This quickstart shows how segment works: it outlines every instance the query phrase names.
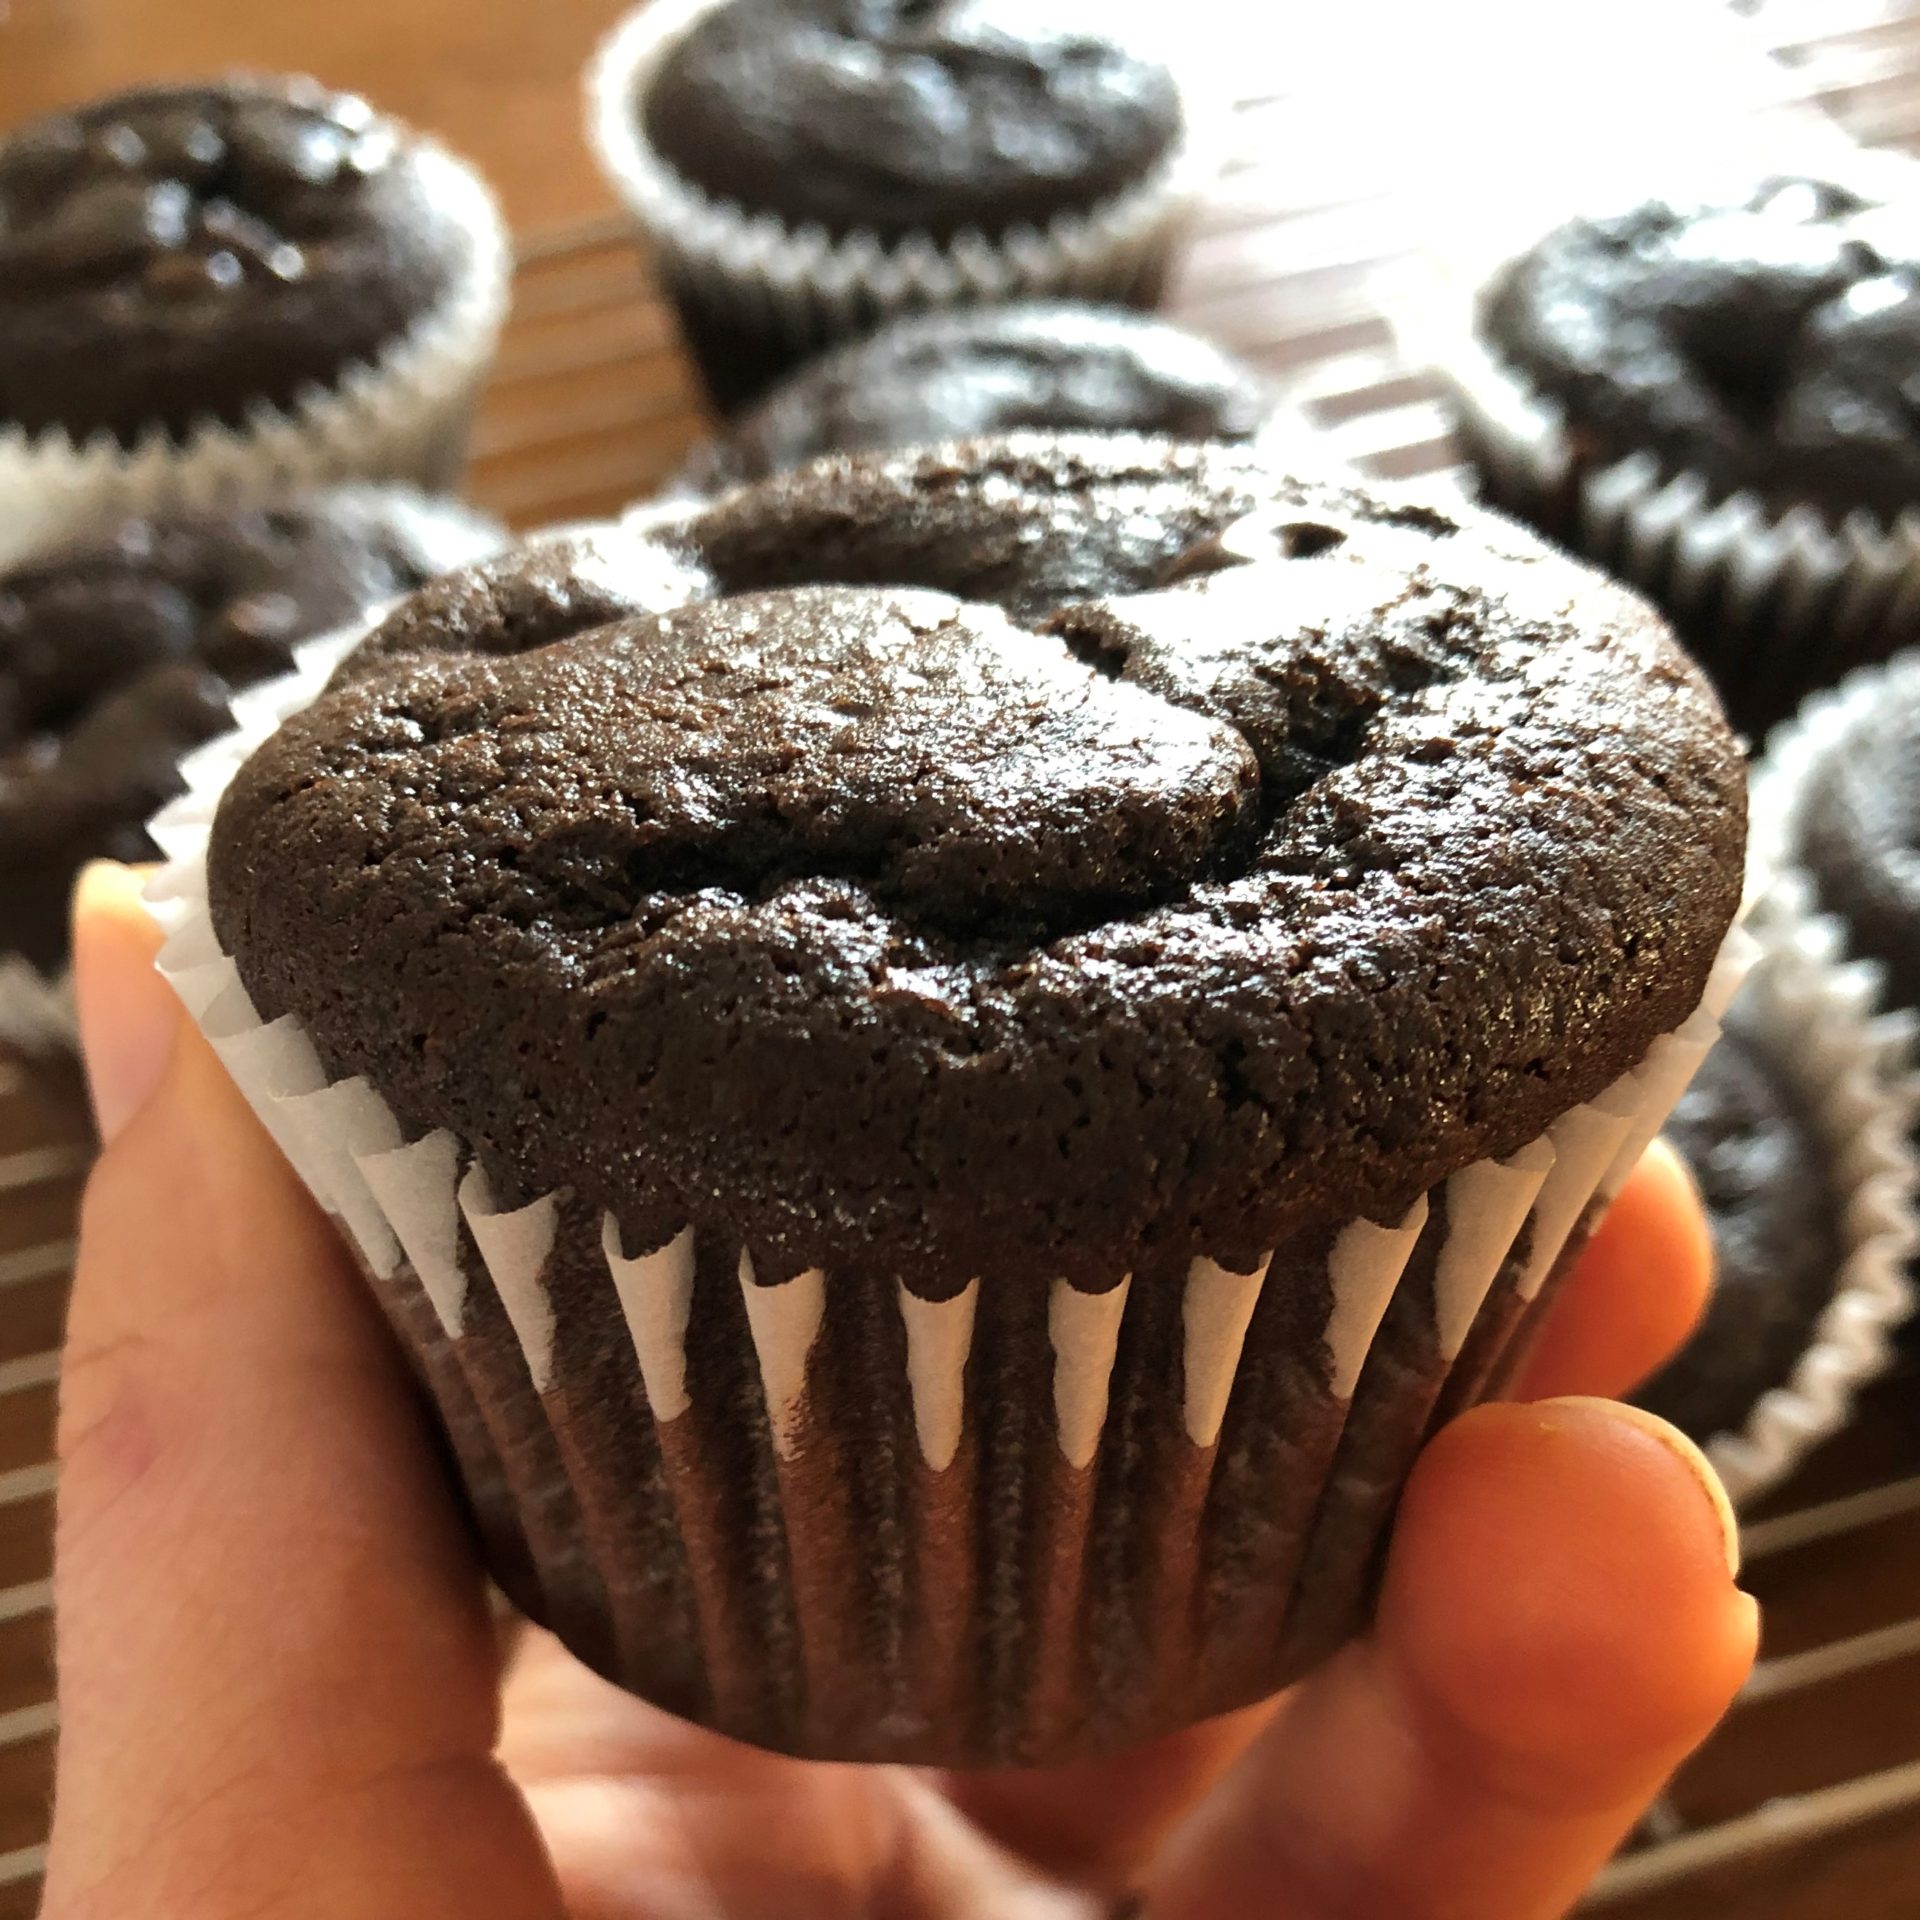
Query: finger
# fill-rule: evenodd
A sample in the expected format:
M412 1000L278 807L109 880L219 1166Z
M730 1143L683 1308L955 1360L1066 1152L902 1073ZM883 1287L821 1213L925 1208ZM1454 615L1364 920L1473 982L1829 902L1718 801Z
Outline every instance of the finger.
M160 936L135 896L145 872L101 861L83 872L76 892L77 920L84 915L88 935L74 951L74 987L87 1047L85 1062L97 1129L102 1140L112 1140L159 1083L171 1052L178 1017L171 989L152 964Z
M1375 1630L1291 1694L1273 1728L1155 1862L1145 1910L1152 1920L1236 1920L1256 1912L1309 1920L1376 1913L1404 1920L1544 1920L1565 1912L1670 1772L1723 1712L1752 1662L1756 1610L1732 1583L1732 1517L1698 1450L1649 1416L1599 1401L1486 1406L1449 1427L1422 1457L1403 1502Z
M1514 1386L1511 1398L1534 1399L1570 1394L1622 1395L1652 1373L1682 1345L1704 1311L1712 1283L1713 1251L1706 1217L1690 1172L1670 1145L1657 1139L1648 1149L1564 1283Z
M205 1044L146 983L154 948L131 874L109 867L86 877L76 931L83 1020L107 1147L86 1193L61 1393L55 1591L62 1732L46 1914L328 1917L558 1915L551 1875L525 1809L491 1761L497 1672L482 1591L388 1341L334 1235L300 1191Z
M946 1776L948 1797L978 1826L1041 1870L1079 1885L1116 1891L1133 1884L1173 1827L1229 1771L1270 1720L1276 1705L1266 1701L1119 1755L1058 1768L957 1773Z
M927 1920L1091 1920L1106 1907L1035 1874L968 1824L924 1773L904 1768L803 1763L738 1745L635 1700L589 1672L544 1632L529 1634L507 1682L501 1753L536 1811L559 1871L569 1920L732 1920L732 1916L780 1915L782 1920L849 1920L868 1914L912 1915Z

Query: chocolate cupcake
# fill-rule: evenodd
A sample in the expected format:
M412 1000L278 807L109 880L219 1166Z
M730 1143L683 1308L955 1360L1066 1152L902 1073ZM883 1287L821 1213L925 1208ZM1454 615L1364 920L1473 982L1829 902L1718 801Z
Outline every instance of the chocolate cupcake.
M1750 1498L1778 1483L1817 1444L1846 1424L1856 1391L1884 1368L1888 1335L1912 1309L1903 1269L1916 1241L1916 1161L1907 1133L1915 1110L1911 1018L1876 1013L1878 981L1868 969L1836 963L1833 930L1816 922L1776 919L1764 951L1726 1017L1726 1031L1671 1116L1666 1134L1695 1175L1710 1222L1716 1258L1716 1290L1705 1318L1683 1349L1637 1396L1640 1404L1670 1420L1708 1449L1735 1499Z
M1815 907L1836 916L1846 930L1850 949L1883 968L1892 1004L1920 1009L1920 873L1916 873L1916 848L1920 848L1920 652L1899 655L1883 669L1867 669L1809 710L1770 747L1765 776L1775 831L1768 837L1771 856L1801 873Z
M1195 334L1145 315L1073 302L1030 302L905 316L803 368L743 416L724 436L696 451L676 484L689 492L707 493L797 467L822 454L896 449L1015 429L1147 432L1182 439L1246 442L1268 423L1273 399L1255 371Z
M144 861L156 855L145 826L156 807L183 788L177 765L186 751L230 729L233 692L289 672L297 643L354 619L499 545L500 531L463 509L398 488L352 487L209 515L129 520L0 575L0 916L12 985L0 988L0 1031L22 1038L56 1002L51 984L66 968L67 902L74 874L91 858Z
M1040 295L1070 295L1146 306L1157 298L1173 229L1200 173L1191 116L1172 71L1153 53L1116 37L1112 22L1054 0L657 0L624 20L602 47L589 77L589 129L604 169L642 229L712 398L724 412L740 406L801 360L900 311Z
M1710 693L1646 605L1504 523L1281 476L1250 451L1137 438L1013 436L903 455L835 458L670 516L549 543L430 587L196 763L192 793L154 825L177 861L155 889L171 976L413 1340L513 1597L622 1685L734 1735L798 1754L950 1764L1054 1761L1165 1730L1271 1692L1355 1630L1399 1484L1441 1410L1473 1398L1620 1158L1659 1124L1730 988L1719 959L1741 888L1745 780Z
M498 215L483 182L442 148L353 98L302 80L237 79L138 89L32 124L0 141L0 357L0 560L104 512L196 508L264 488L347 478L400 478L439 488L459 472L472 388L489 358L505 304L507 251Z
M1569 221L1485 277L1474 300L1470 335L1442 344L1468 440L1491 498L1656 594L1715 678L1736 720L1757 730L1784 716L1804 692L1894 648L1920 608L1920 418L1906 389L1920 344L1920 249L1909 230L1920 203L1920 171L1888 155L1861 155L1820 176L1773 177Z

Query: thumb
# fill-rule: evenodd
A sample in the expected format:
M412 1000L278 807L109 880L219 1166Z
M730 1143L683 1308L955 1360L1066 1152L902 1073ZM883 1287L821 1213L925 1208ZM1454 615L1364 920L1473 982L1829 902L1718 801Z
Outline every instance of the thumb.
M482 1590L391 1347L337 1239L299 1188L210 1052L151 976L155 943L128 870L103 866L84 876L76 914L77 979L96 1108L108 1145L86 1193L61 1395L55 1598L62 1731L44 1909L48 1918L248 1915L542 1920L559 1914L551 1873L524 1806L492 1762L498 1664Z

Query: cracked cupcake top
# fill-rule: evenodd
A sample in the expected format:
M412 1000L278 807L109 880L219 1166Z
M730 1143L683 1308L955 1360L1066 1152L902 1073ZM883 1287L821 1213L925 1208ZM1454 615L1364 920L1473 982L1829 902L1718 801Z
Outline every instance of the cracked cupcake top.
M145 822L181 785L176 765L184 752L228 729L230 693L290 669L294 646L497 546L497 529L463 510L400 490L356 486L242 510L125 522L0 575L0 944L51 968L65 951L67 892L78 867L96 856L138 861L154 857Z
M134 440L154 429L179 437L204 418L239 425L256 405L285 406L308 383L331 384L346 367L374 356L449 293L472 244L463 216L448 202L448 162L362 101L301 81L233 81L210 85L158 86L116 96L24 127L0 143L0 425Z
M1569 430L1590 458L1609 460L1646 448L1672 467L1700 472L1718 491L1756 490L1778 511L1805 500L1837 520L1859 507L1889 519L1920 501L1920 256L1912 211L1920 196L1886 200L1845 185L1804 178L1774 178L1728 205L1650 202L1612 218L1576 220L1552 233L1504 272L1483 297L1482 328L1492 347L1567 412Z
M1246 452L1146 440L1020 437L820 463L665 523L533 546L412 597L243 768L219 808L208 874L216 930L263 1015L297 1014L334 1073L365 1073L413 1130L447 1126L476 1147L506 1197L564 1189L615 1214L632 1252L692 1223L744 1239L763 1279L811 1266L882 1271L935 1294L989 1271L1110 1286L1148 1249L1247 1265L1295 1229L1367 1213L1388 1218L1458 1165L1514 1150L1626 1069L1695 1005L1739 895L1744 801L1739 758L1704 686L1645 604L1507 525L1278 476Z
M942 241L970 228L991 236L1095 205L1143 181L1175 145L1182 121L1178 92L1168 70L1102 31L1098 10L1054 0L724 0L696 22L667 56L636 106L647 139L667 165L713 198L775 213L794 227L815 223L835 235L869 231L885 242L922 232Z

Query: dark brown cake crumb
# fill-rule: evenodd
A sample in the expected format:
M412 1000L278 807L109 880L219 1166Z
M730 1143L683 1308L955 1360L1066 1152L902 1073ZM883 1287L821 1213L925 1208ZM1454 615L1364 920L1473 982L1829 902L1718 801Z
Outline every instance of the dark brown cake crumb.
M1107 1287L1137 1260L1201 1252L1243 1267L1299 1229L1399 1211L1454 1168L1515 1149L1632 1065L1695 1006L1740 894L1745 792L1740 759L1703 683L1645 604L1508 525L1278 476L1246 452L1142 440L1021 437L825 462L595 548L599 583L558 614L571 588L551 549L528 553L528 588L446 586L345 667L330 693L253 755L221 804L209 861L214 925L263 1013L297 1013L333 1072L365 1074L414 1130L445 1126L476 1146L503 1196L558 1190L615 1215L633 1252L689 1222L744 1240L763 1280L816 1265L944 1293L979 1274Z

